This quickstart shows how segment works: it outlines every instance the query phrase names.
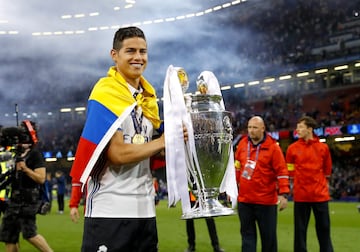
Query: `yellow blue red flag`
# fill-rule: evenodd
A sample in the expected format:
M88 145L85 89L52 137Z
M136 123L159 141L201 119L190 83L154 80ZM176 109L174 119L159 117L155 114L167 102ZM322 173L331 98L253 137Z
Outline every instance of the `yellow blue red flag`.
M138 105L142 107L143 113L152 123L155 129L160 128L160 120L158 112L158 106L156 98L155 90L145 78L141 77L140 82L144 91L135 98L132 95L124 78L116 71L115 67L111 67L108 72L108 76L100 79L93 88L88 101L87 114L87 118L78 145L73 165L71 171L72 183L80 182L84 184L91 172L102 169L104 165L103 151L106 146L113 135L127 115Z

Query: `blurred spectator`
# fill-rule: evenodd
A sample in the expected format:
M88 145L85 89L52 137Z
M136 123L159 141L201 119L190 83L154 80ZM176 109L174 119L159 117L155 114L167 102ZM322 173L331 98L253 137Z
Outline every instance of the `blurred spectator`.
M52 174L49 172L47 172L46 177L48 188L50 193L49 194L49 199L50 207L49 212L51 212L53 197L53 188L54 182L53 184Z
M59 214L63 214L64 212L64 198L66 187L66 180L64 175L62 171L56 171L55 176L56 183L57 189L57 196L58 208L58 212Z

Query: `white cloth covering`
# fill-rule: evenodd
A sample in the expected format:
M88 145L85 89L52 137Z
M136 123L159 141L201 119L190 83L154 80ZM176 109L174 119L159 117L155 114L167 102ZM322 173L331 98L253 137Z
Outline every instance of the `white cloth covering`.
M166 169L168 192L168 202L169 206L174 206L180 199L182 203L182 210L184 214L189 212L191 210L186 169L187 169L186 162L186 147L183 135L183 125L187 128L189 135L193 135L191 122L188 116L183 93L177 73L178 68L174 67L171 64L168 68L164 83L163 98L164 96L164 129L165 139L166 161Z

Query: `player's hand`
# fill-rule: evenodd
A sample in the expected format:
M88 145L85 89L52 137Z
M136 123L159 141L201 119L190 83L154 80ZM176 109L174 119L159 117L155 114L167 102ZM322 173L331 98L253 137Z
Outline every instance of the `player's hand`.
M80 217L78 209L79 208L73 207L70 209L70 214L71 220L75 223L77 223Z

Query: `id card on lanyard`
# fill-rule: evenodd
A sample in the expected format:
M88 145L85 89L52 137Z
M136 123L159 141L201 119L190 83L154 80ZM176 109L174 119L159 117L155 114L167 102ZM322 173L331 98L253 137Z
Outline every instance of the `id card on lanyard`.
M247 160L242 173L242 177L246 178L247 180L251 180L252 177L255 169L259 154L259 152L261 144L258 145L256 151L256 155L255 160L251 160L250 157L250 140L248 143L247 156Z

